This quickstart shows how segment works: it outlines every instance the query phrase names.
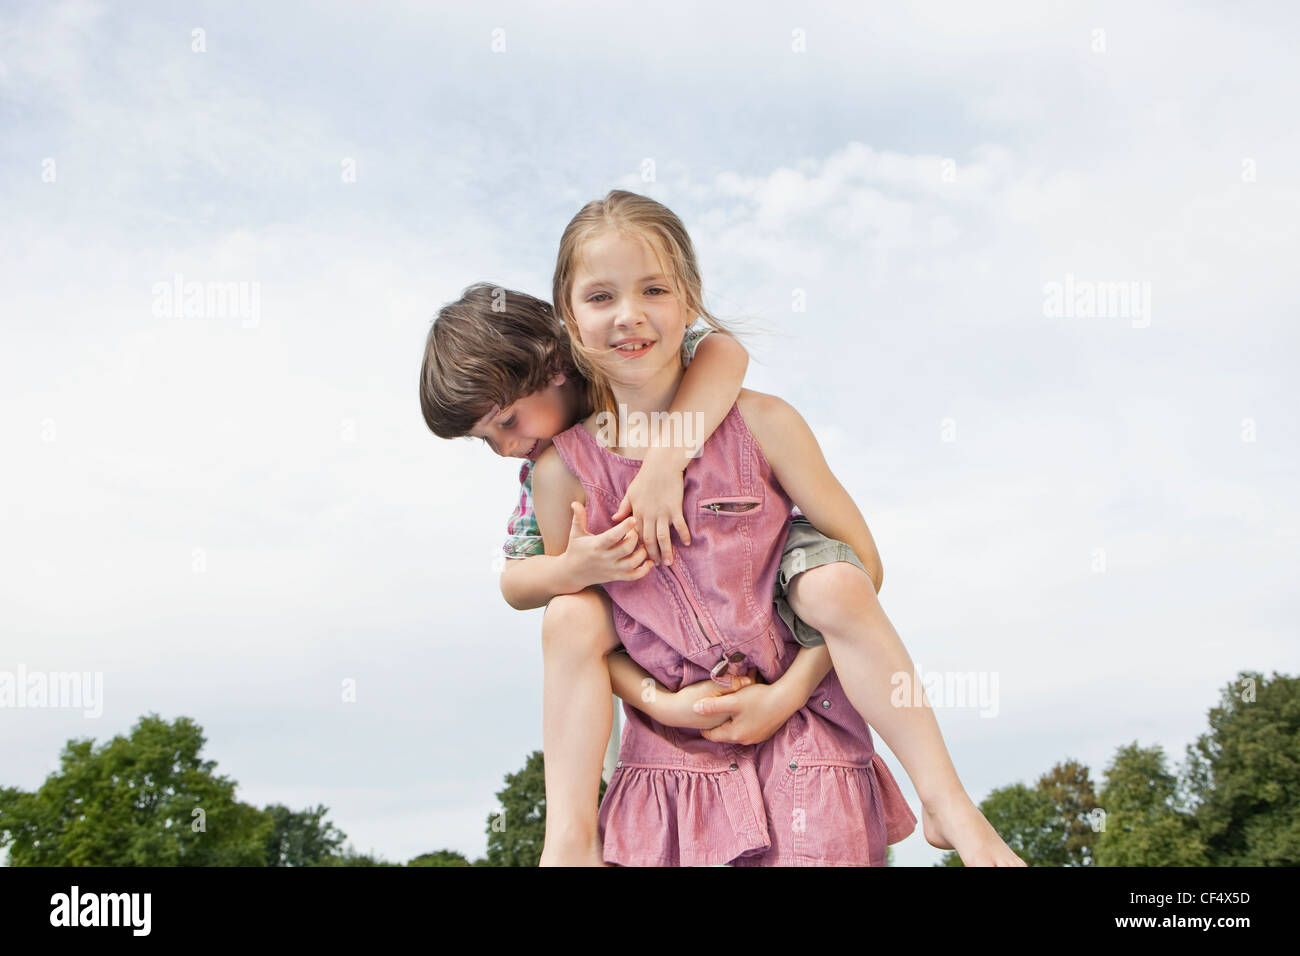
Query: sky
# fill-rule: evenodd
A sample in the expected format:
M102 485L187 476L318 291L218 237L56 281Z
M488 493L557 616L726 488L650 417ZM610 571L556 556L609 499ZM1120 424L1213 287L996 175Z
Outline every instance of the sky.
M584 203L618 187L654 196L682 217L697 248L710 310L747 331L750 388L783 396L803 415L870 526L886 569L881 601L922 673L996 675L996 716L972 706L935 706L955 767L973 800L1078 759L1099 782L1116 749L1135 740L1179 760L1238 671L1297 673L1297 352L1300 134L1291 43L1300 15L1286 3L658 4L612 20L602 3L376 4L3 2L0 17L0 671L102 673L101 707L0 707L0 785L37 789L69 739L126 734L143 713L195 719L208 738L204 753L251 804L324 805L355 847L397 861L443 847L482 856L496 792L541 744L541 610L515 612L499 596L500 545L517 492L518 467L471 440L438 440L423 425L416 390L424 340L436 310L478 280L547 296L562 227ZM179 283L243 294L190 311L169 292ZM893 848L900 866L938 861L918 830ZM915 790L880 736L876 740L919 817Z

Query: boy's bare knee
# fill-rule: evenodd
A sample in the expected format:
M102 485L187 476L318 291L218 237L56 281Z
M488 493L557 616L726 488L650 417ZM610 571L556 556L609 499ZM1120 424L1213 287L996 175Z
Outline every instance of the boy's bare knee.
M837 561L810 569L799 574L791 582L788 594L789 603L797 616L811 627L823 632L841 629L849 622L871 609L877 602L874 584L863 570L848 562Z
M575 594L555 596L548 604L544 615L542 633L544 654L560 652L583 654L605 654L619 646L608 603L598 594L588 589Z

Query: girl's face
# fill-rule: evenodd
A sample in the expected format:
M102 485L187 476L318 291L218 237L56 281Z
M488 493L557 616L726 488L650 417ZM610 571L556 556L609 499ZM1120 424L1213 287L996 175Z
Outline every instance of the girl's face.
M590 238L581 248L581 261L575 275L569 302L584 346L602 351L594 358L613 383L631 388L647 384L670 367L680 370L680 348L690 317L680 300L673 294L669 276L664 274L648 242L638 237L607 230Z

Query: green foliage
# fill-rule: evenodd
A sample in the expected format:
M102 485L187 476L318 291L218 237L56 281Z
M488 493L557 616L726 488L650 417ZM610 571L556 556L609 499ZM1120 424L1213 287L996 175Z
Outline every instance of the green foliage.
M8 846L10 866L180 866L263 865L274 822L271 815L234 799L235 782L212 773L216 763L199 759L205 740L197 724L184 716L170 724L153 714L140 718L129 737L118 736L96 750L91 739L69 741L62 753L60 771L50 775L34 794L11 788L0 791L0 847Z
M545 788L544 757L542 751L534 751L519 772L505 776L505 789L496 794L501 808L489 816L487 823L487 855L484 865L536 867L540 859L545 835ZM603 798L606 786L602 779L598 792L598 800Z
M1067 759L1042 776L1037 783L1036 790L1051 806L1049 834L1034 865L1045 866L1084 866L1093 864L1093 851L1098 833L1094 826L1095 812L1098 802L1088 767L1072 759Z
M1030 865L1037 865L1037 860L1048 855L1061 840L1060 834L1054 831L1053 809L1049 800L1037 790L1018 783L1010 786L994 790L979 806L982 813L1011 849ZM939 865L948 866L962 866L960 858L954 850L945 854Z
M361 853L349 843L343 850L321 858L316 862L308 865L320 867L399 867L403 864L387 861L373 853Z
M266 865L291 867L316 865L337 853L346 836L331 823L323 820L328 808L322 806L298 812L277 804L266 807L274 822L274 829L266 846Z
M1135 742L1120 748L1106 772L1100 803L1105 815L1103 832L1099 834L1095 851L1096 865L1104 866L1203 866L1208 864L1206 849L1197 831L1196 821L1183 807L1176 776L1166 768L1162 747L1142 748Z
M545 788L543 754L541 750L532 752L521 770L505 777L505 788L496 794L501 808L489 816L487 823L487 859L490 866L536 867L540 858L545 834Z
M994 791L980 808L1005 841L1030 865L1171 866L1300 866L1300 679L1274 672L1270 680L1258 671L1243 671L1221 689L1219 705L1209 711L1209 730L1188 746L1183 769L1169 768L1162 747L1143 748L1135 741L1119 748L1105 773L1100 798L1094 798L1087 768L1071 760L1059 765L1039 780L1034 791L1019 785ZM940 865L961 866L956 853L947 853ZM1093 833L1094 819L1104 827Z
M1241 671L1235 681L1222 688L1219 705L1209 711L1210 731L1187 748L1187 766L1183 783L1187 803L1191 805L1212 866L1300 866L1300 678L1273 673L1271 681L1258 672Z
M1091 865L1096 834L1091 826L1091 813L1098 804L1087 767L1069 758L1039 778L1033 789L1017 784L995 790L980 805L980 810L1005 842L1030 866L1076 866ZM940 866L962 866L959 855L954 851L944 854Z
M420 855L407 862L407 867L468 867L472 865L465 856L458 852L444 849Z

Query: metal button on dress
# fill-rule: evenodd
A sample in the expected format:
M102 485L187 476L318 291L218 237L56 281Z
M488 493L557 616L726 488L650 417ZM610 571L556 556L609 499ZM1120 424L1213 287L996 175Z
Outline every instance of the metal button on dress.
M711 678L718 678L724 671L728 671L733 674L737 672L733 665L737 665L745 659L745 653L737 651L730 654L725 654L712 668L710 672Z
M828 699L823 699L822 704L823 708L828 709L831 707L831 701Z
M729 768L732 772L738 770L738 766L735 762L731 763Z
M789 765L789 768L793 770L793 769L797 769L798 766L796 761L792 761Z

